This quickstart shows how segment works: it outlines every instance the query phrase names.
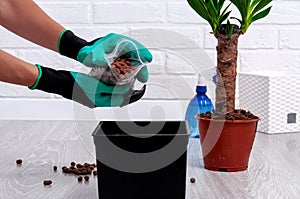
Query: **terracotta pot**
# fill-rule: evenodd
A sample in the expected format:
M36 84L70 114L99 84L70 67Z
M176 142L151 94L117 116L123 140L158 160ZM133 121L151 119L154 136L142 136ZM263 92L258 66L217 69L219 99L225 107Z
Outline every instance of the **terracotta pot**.
M256 133L257 124L259 119L253 120L238 120L234 121L228 120L215 120L200 118L198 118L199 124L199 128L201 145L204 163L204 168L209 170L218 171L233 172L238 171L242 171L247 169L250 155L255 137Z

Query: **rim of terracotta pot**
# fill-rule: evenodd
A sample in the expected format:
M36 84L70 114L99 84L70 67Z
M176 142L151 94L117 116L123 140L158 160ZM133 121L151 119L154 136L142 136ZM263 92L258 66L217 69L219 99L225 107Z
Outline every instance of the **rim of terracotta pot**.
M198 116L196 117L198 120L211 121L218 123L226 123L224 122L229 123L247 123L256 122L260 120L258 117L258 119L246 120L218 120L220 119L216 120L215 120L207 118L202 118Z

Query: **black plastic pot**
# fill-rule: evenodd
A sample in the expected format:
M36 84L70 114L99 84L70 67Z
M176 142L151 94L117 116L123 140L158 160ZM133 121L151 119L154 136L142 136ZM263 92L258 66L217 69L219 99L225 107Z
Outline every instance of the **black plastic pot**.
M186 188L186 170L188 135L185 122L179 121L131 122L127 122L103 121L98 125L93 134L96 149L98 176L98 191L100 199L184 199Z

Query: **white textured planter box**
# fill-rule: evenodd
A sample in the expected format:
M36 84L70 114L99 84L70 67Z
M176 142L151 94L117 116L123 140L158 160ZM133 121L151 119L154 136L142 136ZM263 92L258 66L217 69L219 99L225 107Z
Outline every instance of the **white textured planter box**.
M249 110L261 119L258 126L258 131L261 132L270 134L283 133L300 132L300 74L275 74L271 72L266 72L262 73L239 73L239 89L240 107L243 109Z

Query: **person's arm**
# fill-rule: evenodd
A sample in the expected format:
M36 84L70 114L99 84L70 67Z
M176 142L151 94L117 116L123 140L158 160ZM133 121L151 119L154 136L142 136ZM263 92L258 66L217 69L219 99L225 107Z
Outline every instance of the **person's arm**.
M17 58L1 50L0 51L0 66L1 70L0 77L0 81L29 87L32 90L37 89L45 92L57 94L91 108L98 107L107 107L124 106L140 99L145 94L145 87L141 90L136 90L138 91L131 90L129 85L124 85L120 86L114 85L108 85L97 80L92 77L81 73L61 70L56 70L38 65L33 65Z
M47 15L34 1L30 0L0 0L0 25L20 36L32 42L52 50L58 52L58 39L61 33L65 28L56 22Z
M7 53L2 50L0 50L0 66L1 70L0 77L0 81L15 84L26 86L32 86L35 82L37 78L39 73L37 67L31 64L21 60Z
M61 25L52 19L36 4L31 0L0 0L0 25L20 36L30 41L39 45L58 52L62 55L76 60L89 67L98 67L107 66L107 62L103 55L111 52L120 40L129 40L137 46L137 50L132 44L129 51L136 56L139 54L144 63L150 63L152 60L152 56L148 49L143 46L142 44L135 40L126 36L117 34L109 34L89 42L77 36L71 31L66 29ZM143 69L138 73L138 79L143 82L146 82L148 78L148 72L147 67L143 67Z

